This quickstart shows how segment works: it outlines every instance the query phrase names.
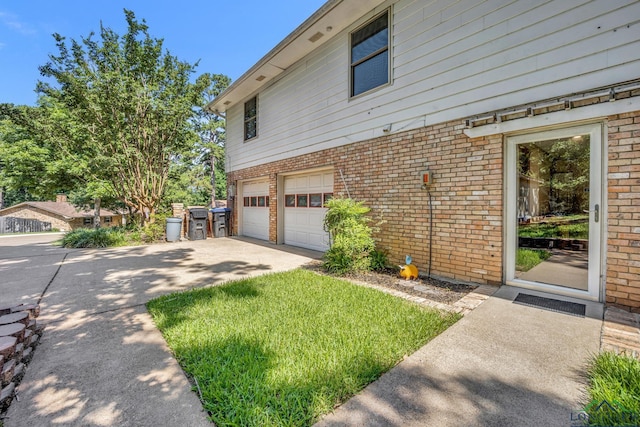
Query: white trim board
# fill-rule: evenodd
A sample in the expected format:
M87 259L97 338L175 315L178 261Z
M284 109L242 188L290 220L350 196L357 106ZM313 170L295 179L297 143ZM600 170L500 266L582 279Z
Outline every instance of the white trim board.
M544 127L600 118L604 118L611 115L620 114L640 110L640 98L634 97L612 102L608 102L535 116L470 128L464 130L464 134L471 138L510 133Z

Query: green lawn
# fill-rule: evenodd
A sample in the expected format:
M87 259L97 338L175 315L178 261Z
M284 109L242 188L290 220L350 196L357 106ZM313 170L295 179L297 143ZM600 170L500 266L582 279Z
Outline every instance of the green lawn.
M522 224L518 226L518 236L522 237L543 238L556 238L579 239L588 240L588 215L574 215L570 216L563 216L546 218L544 221L538 223Z
M588 370L589 385L588 394L591 401L587 406L586 410L589 415L589 426L640 426L640 361L630 356L619 355L609 352L603 352L593 359Z
M250 426L290 425L294 426L311 425L315 420L355 394L386 371L458 320L459 315L445 314L424 308L381 292L304 270L295 270L162 297L149 302L148 309L184 370L197 381L206 409L217 426L237 425Z
M518 248L516 256L516 270L525 272L529 270L547 259L551 256L551 252L544 250L530 249Z

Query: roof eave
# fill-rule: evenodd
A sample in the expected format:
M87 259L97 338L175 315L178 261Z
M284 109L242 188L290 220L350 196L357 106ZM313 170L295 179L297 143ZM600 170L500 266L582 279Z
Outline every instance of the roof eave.
M357 1L339 0L329 0L291 33L217 97L204 108L216 114L223 114L230 107L237 104L258 91L288 69L292 65L326 42L349 26L357 19L381 4L385 0L361 0Z

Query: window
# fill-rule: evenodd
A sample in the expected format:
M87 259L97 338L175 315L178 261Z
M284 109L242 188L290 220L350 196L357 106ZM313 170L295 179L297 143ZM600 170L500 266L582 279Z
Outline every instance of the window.
M322 195L323 194L320 193L316 194L310 194L309 197L309 206L312 207L322 207L323 204L322 199Z
M389 83L389 24L388 19L389 13L387 11L372 20L367 24L351 34L351 68L350 72L351 78L351 96L355 96L385 84Z
M111 223L112 221L112 217L108 216L106 217L104 217L104 223Z
M296 205L296 196L294 195L286 195L285 198L285 206L288 207L295 207Z
M257 97L255 97L245 103L244 114L244 141L249 140L257 136Z
M83 220L83 224L86 225L92 225L93 223L93 217L84 217Z
M243 206L246 207L269 207L269 196L248 196L243 198Z
M306 194L297 194L296 197L296 206L299 207L308 207L308 195Z

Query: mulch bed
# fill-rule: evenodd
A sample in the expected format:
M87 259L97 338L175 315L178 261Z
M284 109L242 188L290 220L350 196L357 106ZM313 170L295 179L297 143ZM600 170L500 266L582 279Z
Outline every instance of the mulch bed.
M405 280L399 277L397 269L384 269L386 270L375 272L370 272L352 273L342 276L335 276L359 282L363 282L396 290L415 296L424 298L441 303L451 305L473 291L477 286L432 278L422 277L416 280ZM321 262L317 262L306 266L310 269L319 273L332 275L323 270Z

